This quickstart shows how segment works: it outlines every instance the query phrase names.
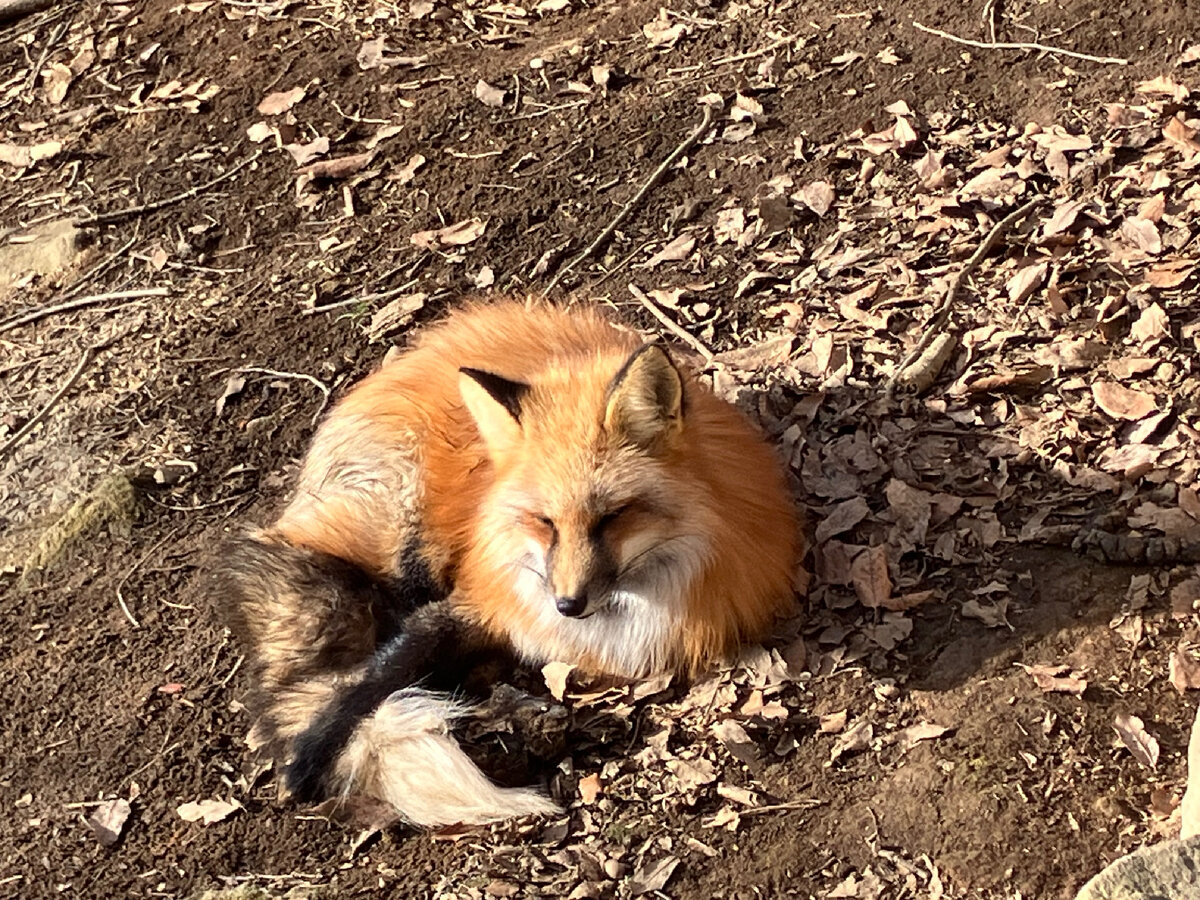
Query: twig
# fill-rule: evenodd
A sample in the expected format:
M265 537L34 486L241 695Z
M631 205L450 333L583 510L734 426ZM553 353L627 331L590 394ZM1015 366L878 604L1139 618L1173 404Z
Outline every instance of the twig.
M37 78L51 51L67 31L70 24L70 18L57 25L44 46L37 62L32 68L28 77L25 88L27 93L33 90ZM30 12L42 11L35 8L23 11ZM3 20L3 8L0 8L0 20Z
M300 380L306 381L314 385L321 391L323 398L319 407L313 418L314 424L323 412L330 398L331 393L329 387L315 377L304 373L297 373L280 371L257 367L239 367L231 371L241 374L259 374L277 378Z
M302 310L302 315L311 316L362 304L366 304L392 298L404 293L419 283L420 278L415 278L394 288L382 291L359 295L347 299L309 308Z
M60 291L60 296L65 298L71 296L77 289L106 271L130 250L140 236L141 225L139 221L135 226L133 235L127 242L91 269L85 273L65 288Z
M797 40L797 35L789 35L778 39L758 50L721 58L711 61L708 65L715 66L745 61L769 54L779 47Z
M77 366L68 378L37 414L29 419L4 445L0 446L0 459L5 456L40 423L76 383L93 357L96 347L90 346L85 349Z
M0 333L43 319L55 314L93 306L108 302L167 296L171 291L165 287L158 287L109 292L80 298L30 311L16 316L0 323Z
M241 654L229 671L219 684L219 687L225 688L240 668L246 658L244 654Z
M238 172L261 158L265 151L259 150L209 181L191 188L181 193L162 200L129 208L91 216L75 220L73 224L81 228L112 224L130 218L157 211L192 198L212 188L230 178Z
M1027 202L996 223L980 245L951 281L943 298L923 329L922 337L896 369L889 381L886 393L890 396L900 382L905 372L925 351L945 329L955 299L960 287L970 273L975 270L1000 239L1031 211L1044 201L1045 197L1039 196Z
M608 241L617 229L631 213L659 183L669 169L698 141L707 133L713 122L714 114L712 105L704 104L702 123L678 145L652 174L635 195L623 206L605 229L577 256L558 271L547 286L546 293L552 291L563 277L579 264L588 258L601 246Z
M173 529L164 537L157 542L140 558L133 565L117 585L116 594L118 602L123 612L135 629L140 628L140 624L130 611L122 594L122 588L136 571L156 552L165 544L179 533L185 527L181 524Z
M1044 52L1104 64L1129 65L1129 60L1122 58L1094 56L1038 43L1026 42L986 42L963 38L942 30L930 27L914 21L913 27L921 31L941 37L950 41L981 49L1008 50L1026 50Z
M697 338L684 329L664 312L639 288L631 282L628 286L631 294L673 334L685 342L703 357L706 365L713 360L714 354Z
M995 11L997 0L985 0L984 6L981 14L984 24L987 25L990 42L996 43L996 26Z
M826 804L826 801L815 799L800 799L792 801L749 808L738 812L739 817L782 811L815 808Z

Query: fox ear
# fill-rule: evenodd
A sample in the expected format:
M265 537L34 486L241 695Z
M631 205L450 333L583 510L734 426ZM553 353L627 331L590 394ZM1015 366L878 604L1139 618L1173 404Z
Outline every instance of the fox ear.
M465 367L460 369L459 388L464 403L475 422L482 438L492 452L508 448L519 442L522 436L520 420L522 402L530 387L522 382L513 381L485 371Z
M657 449L663 441L677 433L682 426L683 383L679 373L663 349L655 344L646 344L631 355L609 385L603 426L611 434L647 450Z

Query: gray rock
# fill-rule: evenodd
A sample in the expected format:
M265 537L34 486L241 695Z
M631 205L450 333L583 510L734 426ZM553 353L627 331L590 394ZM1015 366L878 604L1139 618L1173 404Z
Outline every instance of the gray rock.
M1077 896L1077 900L1200 900L1200 836L1184 840L1169 841L1143 848L1117 860L1086 884Z

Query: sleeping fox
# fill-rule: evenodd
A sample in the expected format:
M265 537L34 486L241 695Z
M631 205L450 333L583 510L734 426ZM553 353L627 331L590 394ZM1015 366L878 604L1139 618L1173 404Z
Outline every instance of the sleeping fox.
M291 795L303 801L364 795L390 805L401 819L419 826L479 823L556 809L536 790L497 787L469 760L449 732L465 709L451 697L475 653L502 647L532 666L562 660L591 673L635 678L668 670L691 674L759 636L791 609L800 542L797 516L779 462L743 415L674 363L665 351L589 310L509 302L470 306L424 332L410 349L353 388L320 425L302 466L294 496L274 525L233 541L221 564L219 589L233 630L249 647L260 714Z

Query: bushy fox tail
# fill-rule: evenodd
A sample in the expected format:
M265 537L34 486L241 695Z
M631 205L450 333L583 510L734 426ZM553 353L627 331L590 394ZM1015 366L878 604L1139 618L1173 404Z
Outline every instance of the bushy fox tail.
M395 692L357 727L335 764L327 786L342 796L365 795L388 803L404 821L427 828L460 823L478 824L527 815L551 814L559 810L553 802L533 789L501 788L491 782L466 755L449 732L450 725L469 710L444 696L413 687Z
M449 730L469 709L440 692L458 686L479 641L425 578L385 585L347 562L261 535L237 540L228 547L219 576L219 591L231 627L248 647L255 670L255 704L270 752L287 761L284 776L289 793L304 802L365 796L388 804L402 820L424 827L495 821L517 816L552 813L556 806L535 790L501 788L491 782L463 752Z

